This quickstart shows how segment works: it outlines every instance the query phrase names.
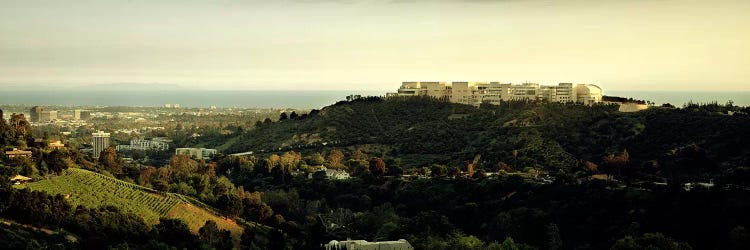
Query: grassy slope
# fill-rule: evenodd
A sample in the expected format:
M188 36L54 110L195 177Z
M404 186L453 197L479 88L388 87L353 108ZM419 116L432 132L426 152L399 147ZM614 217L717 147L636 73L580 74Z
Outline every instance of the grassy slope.
M198 229L204 225L206 221L211 220L215 221L220 229L229 230L232 234L234 239L238 240L243 228L233 221L217 215L213 211L203 208L203 204L192 204L183 197L169 193L160 193L154 190L129 183L86 170L72 168L65 171L63 175L44 180L16 186L20 188L24 187L53 194L69 195L69 201L73 206L81 205L92 208L109 205L117 207L126 212L130 212L140 216L149 224L157 224L160 217L174 218L183 220L194 233L198 234Z

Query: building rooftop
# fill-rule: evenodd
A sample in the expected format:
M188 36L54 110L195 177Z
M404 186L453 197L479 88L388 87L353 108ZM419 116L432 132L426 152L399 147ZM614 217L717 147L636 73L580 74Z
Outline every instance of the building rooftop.
M94 136L110 136L110 133L106 133L102 131L98 131L92 134Z
M20 175L16 175L14 176L9 178L10 181L28 181L33 179L25 176Z
M6 155L31 155L32 153L31 151L19 150L15 148L14 149L10 151L5 151Z
M410 250L414 249L410 243L404 239L402 239L395 241L388 241L370 242L363 240L353 240L339 241L333 240L326 244L326 249L337 249L337 247L345 247L350 250L356 250L360 249L365 250Z

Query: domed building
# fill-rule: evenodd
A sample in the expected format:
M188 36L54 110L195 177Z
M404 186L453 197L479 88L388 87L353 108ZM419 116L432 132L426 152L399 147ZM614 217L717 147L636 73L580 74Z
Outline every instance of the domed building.
M591 105L602 101L602 90L599 86L592 84L577 84L575 88L576 96L576 102L582 103L587 105Z

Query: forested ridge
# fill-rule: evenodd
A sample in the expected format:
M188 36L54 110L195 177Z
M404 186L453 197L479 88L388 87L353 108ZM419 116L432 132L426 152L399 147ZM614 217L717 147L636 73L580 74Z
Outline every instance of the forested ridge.
M23 116L13 115L10 123L1 123L0 139L7 148L20 147L33 151L33 158L4 158L0 169L3 179L0 188L0 216L23 223L71 232L83 240L74 243L12 227L1 228L14 235L6 242L27 247L164 249L201 248L319 249L330 240L359 239L374 241L406 239L417 249L746 249L750 247L750 217L745 212L750 210L750 148L742 143L750 141L748 108L721 104L687 104L682 107L655 107L635 113L620 113L615 105L586 105L524 101L474 107L428 98L394 98L364 97L344 101L305 114L281 113L278 120L267 119L248 127L233 126L235 133L191 139L197 145L221 145L228 150L210 159L197 159L175 154L162 166L126 164L113 148L105 149L97 161L73 148L49 150L35 143ZM68 168L83 168L157 192L174 194L214 208L225 217L264 224L269 230L262 233L243 233L238 245L229 244L229 232L219 229L215 223L206 223L196 233L184 221L161 217L158 224L149 223L126 206L74 206L63 196L15 188L6 179L16 173L31 176L37 180L62 178ZM34 238L34 242L18 242L24 236ZM239 157L228 154L252 151Z
M288 220L297 221L316 216L347 226L325 227L318 241L349 238L375 240L406 238L418 249L499 249L512 243L519 248L556 249L691 249L741 249L748 246L748 216L742 212L748 209L748 163L750 148L742 143L750 140L750 121L746 108L713 103L703 104L690 103L680 108L657 107L634 113L618 113L616 105L586 105L536 102L509 102L499 106L487 105L477 108L429 98L382 98L370 97L337 103L305 117L283 114L277 122L266 121L245 132L229 146L230 152L253 151L248 167L255 170L250 176L230 166L230 179L248 189L264 192L264 200ZM310 166L319 165L351 172L357 179L337 181L314 175L312 180L292 177L295 171L310 172ZM394 178L402 174L423 176L427 179ZM549 175L554 182L540 181L538 174ZM486 173L500 171L500 176L490 177ZM686 189L689 183L698 189Z
M398 98L384 99L370 97L329 106L306 119L288 119L273 123L259 124L255 129L246 131L228 147L227 152L252 151L256 152L313 151L323 148L376 145L368 148L377 155L404 160L404 167L421 167L436 163L460 166L480 153L482 168L494 169L500 162L518 168L532 167L555 171L578 171L587 161L601 166L607 156L628 153L629 169L643 168L651 164L659 164L665 171L681 158L680 152L690 150L710 160L706 170L714 174L739 166L746 166L750 157L750 148L742 145L750 138L750 118L746 115L726 115L727 109L741 111L742 107L708 104L704 105L692 104L680 109L655 107L641 112L627 113L617 112L617 105L599 105L589 106L573 104L530 102L509 102L501 106L485 105L479 108L447 102L431 98Z

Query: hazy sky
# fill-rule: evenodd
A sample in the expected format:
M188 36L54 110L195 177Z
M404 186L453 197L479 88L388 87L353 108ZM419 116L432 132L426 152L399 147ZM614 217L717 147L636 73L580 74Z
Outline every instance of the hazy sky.
M402 81L417 80L452 81L463 80L517 82L530 81L543 83L576 82L597 83L605 89L665 90L750 90L750 1L579 0L431 1L426 0L382 1L185 1L68 1L0 0L0 85L37 84L169 83L192 87L224 89L301 89L394 90Z

